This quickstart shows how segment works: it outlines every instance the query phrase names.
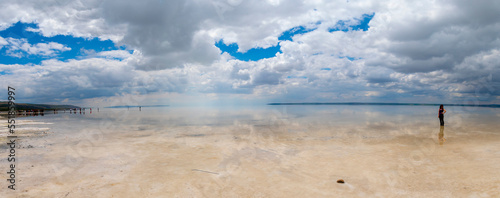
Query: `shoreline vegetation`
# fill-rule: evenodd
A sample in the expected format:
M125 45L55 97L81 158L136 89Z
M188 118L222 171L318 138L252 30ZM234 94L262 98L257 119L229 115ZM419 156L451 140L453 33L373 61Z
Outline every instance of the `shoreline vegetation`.
M356 102L352 102L326 103L306 102L302 102L304 103L269 103L266 105L386 105L413 106L438 106L442 104L416 103L384 103ZM445 106L464 106L479 107L483 107L500 108L500 104L443 104Z
M81 108L81 107L73 105L58 105L44 104L40 104L20 103L15 103L16 111L23 110L61 110L70 109ZM0 102L0 111L3 111L7 112L9 107L8 102Z

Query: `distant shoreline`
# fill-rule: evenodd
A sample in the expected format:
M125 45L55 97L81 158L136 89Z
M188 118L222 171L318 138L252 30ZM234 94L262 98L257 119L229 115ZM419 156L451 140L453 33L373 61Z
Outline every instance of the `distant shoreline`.
M266 105L381 105L402 106L438 106L442 104L416 103L374 103L354 102L347 102L341 103L343 102L335 103L322 103L307 102L303 103L269 103ZM500 104L443 104L445 106L461 106L480 107L500 108Z
M15 103L16 111L19 110L61 110L68 109L81 108L81 107L73 105L58 105L44 104L40 104L20 103ZM8 102L0 102L0 111L8 111Z

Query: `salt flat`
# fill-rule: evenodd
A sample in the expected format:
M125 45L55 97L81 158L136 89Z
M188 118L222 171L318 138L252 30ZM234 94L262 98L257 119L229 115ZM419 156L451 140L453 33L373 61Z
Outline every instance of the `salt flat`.
M160 110L129 111L125 109L109 110L91 114L79 115L61 114L20 118L27 125L20 125L20 133L29 134L19 138L20 143L18 168L19 188L14 194L4 186L1 191L9 197L494 197L500 193L500 146L500 138L497 109L483 108L471 109L449 108L444 129L439 126L436 109L428 107L417 109L413 107L303 107L279 107L224 109L214 108L167 108ZM7 149L1 148L0 156L7 156ZM1 159L2 167L7 164L6 157ZM344 184L336 183L343 178ZM43 132L35 127L43 128Z

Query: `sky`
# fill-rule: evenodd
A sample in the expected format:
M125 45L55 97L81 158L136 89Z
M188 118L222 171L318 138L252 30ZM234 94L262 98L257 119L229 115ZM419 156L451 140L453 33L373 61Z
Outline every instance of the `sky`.
M59 104L72 104L85 106L144 105L177 105L264 104L272 102L401 102L426 103L500 104L500 1L434 0L409 1L395 0L328 0L270 0L254 1L232 0L109 0L105 1L35 0L0 0L0 86L6 89L9 85L16 89L16 102Z

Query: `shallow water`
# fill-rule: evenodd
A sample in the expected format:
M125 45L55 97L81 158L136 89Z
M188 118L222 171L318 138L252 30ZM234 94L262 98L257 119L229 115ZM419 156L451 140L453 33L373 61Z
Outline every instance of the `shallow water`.
M123 108L117 109L110 109L106 108L90 113L88 109L84 114L77 113L73 114L59 112L58 114L47 113L43 116L36 116L20 117L16 120L27 120L44 123L52 123L51 130L60 133L71 133L83 128L102 128L108 125L132 126L145 128L166 129L170 126L226 126L238 123L253 124L282 125L291 131L299 125L303 126L303 130L309 130L304 126L323 125L330 127L341 127L347 125L352 126L381 128L376 125L394 125L398 127L404 127L408 125L417 125L439 128L439 122L437 116L437 107L429 106L390 106L350 105L328 105L320 106L258 106L236 107L172 107L154 108L130 109ZM487 126L499 126L500 108L449 107L445 117L446 127L458 128L466 125ZM47 126L33 123L29 126Z

